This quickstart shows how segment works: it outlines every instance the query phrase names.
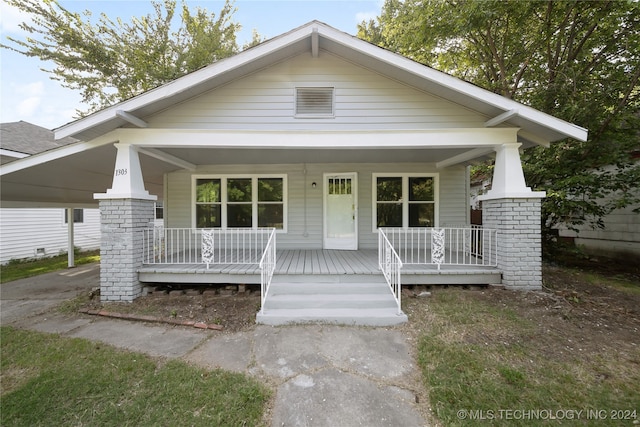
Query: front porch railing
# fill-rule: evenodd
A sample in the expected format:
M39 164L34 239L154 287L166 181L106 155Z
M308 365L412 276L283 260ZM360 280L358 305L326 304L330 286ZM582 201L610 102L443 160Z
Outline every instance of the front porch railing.
M225 265L232 264L257 264L261 271L261 312L264 308L264 304L275 269L277 260L276 251L276 228L255 229L200 229L155 227L155 228L143 230L143 264L194 264L205 263L208 270L211 264Z
M228 229L208 229L155 227L143 231L143 264L192 264L205 263L207 267L211 264L259 264L274 229L270 228L262 229L246 229L242 228Z
M401 270L403 263L396 252L382 229L379 229L378 234L378 247L379 267L383 274L393 294L397 304L398 314L402 314L401 307Z
M480 266L493 267L497 266L497 247L496 230L471 226L469 227L416 228L386 228L382 229L385 235L396 252L405 265L410 264L436 265L439 270L442 265L463 266Z

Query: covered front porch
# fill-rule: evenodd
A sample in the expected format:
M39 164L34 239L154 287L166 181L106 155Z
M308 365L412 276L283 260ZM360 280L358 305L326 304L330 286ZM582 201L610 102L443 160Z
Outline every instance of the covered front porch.
M277 234L275 229L172 229L157 227L143 231L143 265L138 270L138 280L143 283L220 284L261 284L261 307L257 317L257 322L276 325L312 321L384 326L398 324L407 320L401 308L402 285L419 284L423 285L450 284L466 285L500 283L501 277L496 260L496 230L468 227L460 228L378 229L378 249L340 250L314 249L277 249Z

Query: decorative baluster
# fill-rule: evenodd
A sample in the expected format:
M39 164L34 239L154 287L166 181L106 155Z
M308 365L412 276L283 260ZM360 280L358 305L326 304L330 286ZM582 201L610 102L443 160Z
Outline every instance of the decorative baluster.
M441 265L445 260L445 229L433 229L432 234L432 240L431 244L432 248L432 263L436 264L439 271Z
M214 243L215 241L214 236L215 230L208 230L202 229L202 260L206 265L207 269L209 269L209 264L213 263L215 255L215 248Z

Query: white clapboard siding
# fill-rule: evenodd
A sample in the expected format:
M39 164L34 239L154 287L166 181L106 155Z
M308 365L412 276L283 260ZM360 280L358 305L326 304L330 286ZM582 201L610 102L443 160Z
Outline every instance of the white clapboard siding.
M52 256L68 250L68 227L64 220L65 211L61 209L18 209L2 208L0 212L0 262L4 264L13 259L31 258L38 256L38 249L44 249L44 256ZM100 213L98 209L84 209L83 223L74 223L74 245L84 250L100 248Z
M458 166L438 170L431 164L383 164L346 164L316 164L246 165L220 165L199 167L196 172L182 171L175 172L168 175L167 198L165 205L165 225L171 228L188 228L193 226L193 175L211 175L245 174L249 175L270 174L286 174L288 187L288 228L286 233L280 233L277 238L279 249L315 249L322 248L323 216L323 173L357 172L358 176L359 234L359 247L363 249L377 247L377 236L373 229L372 208L372 177L374 173L439 173L439 207L440 225L453 224L457 225L467 223L467 193L465 187L466 167ZM315 189L310 185L314 182L318 183Z
M327 53L322 53L318 59L305 53L235 81L148 118L149 126L155 128L236 129L262 129L295 130L316 129L320 126L329 129L349 129L360 128L364 125L369 129L423 129L461 127L482 127L487 119L460 105L452 103L405 85ZM295 117L295 87L315 87L333 87L335 91L335 116L327 119Z

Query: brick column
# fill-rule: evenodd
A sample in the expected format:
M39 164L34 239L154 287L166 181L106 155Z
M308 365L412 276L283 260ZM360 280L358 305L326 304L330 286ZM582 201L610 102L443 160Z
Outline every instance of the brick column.
M509 289L529 290L540 289L542 285L541 205L542 198L538 197L524 198L510 198L506 198L483 200L483 227L497 229L497 257L498 267L503 273L502 284Z
M101 258L100 271L101 301L132 301L143 293L138 277L137 269L142 266L143 256L143 241L142 230L148 227L154 216L154 201L141 199L101 199L99 203L101 216L101 247L100 252Z

